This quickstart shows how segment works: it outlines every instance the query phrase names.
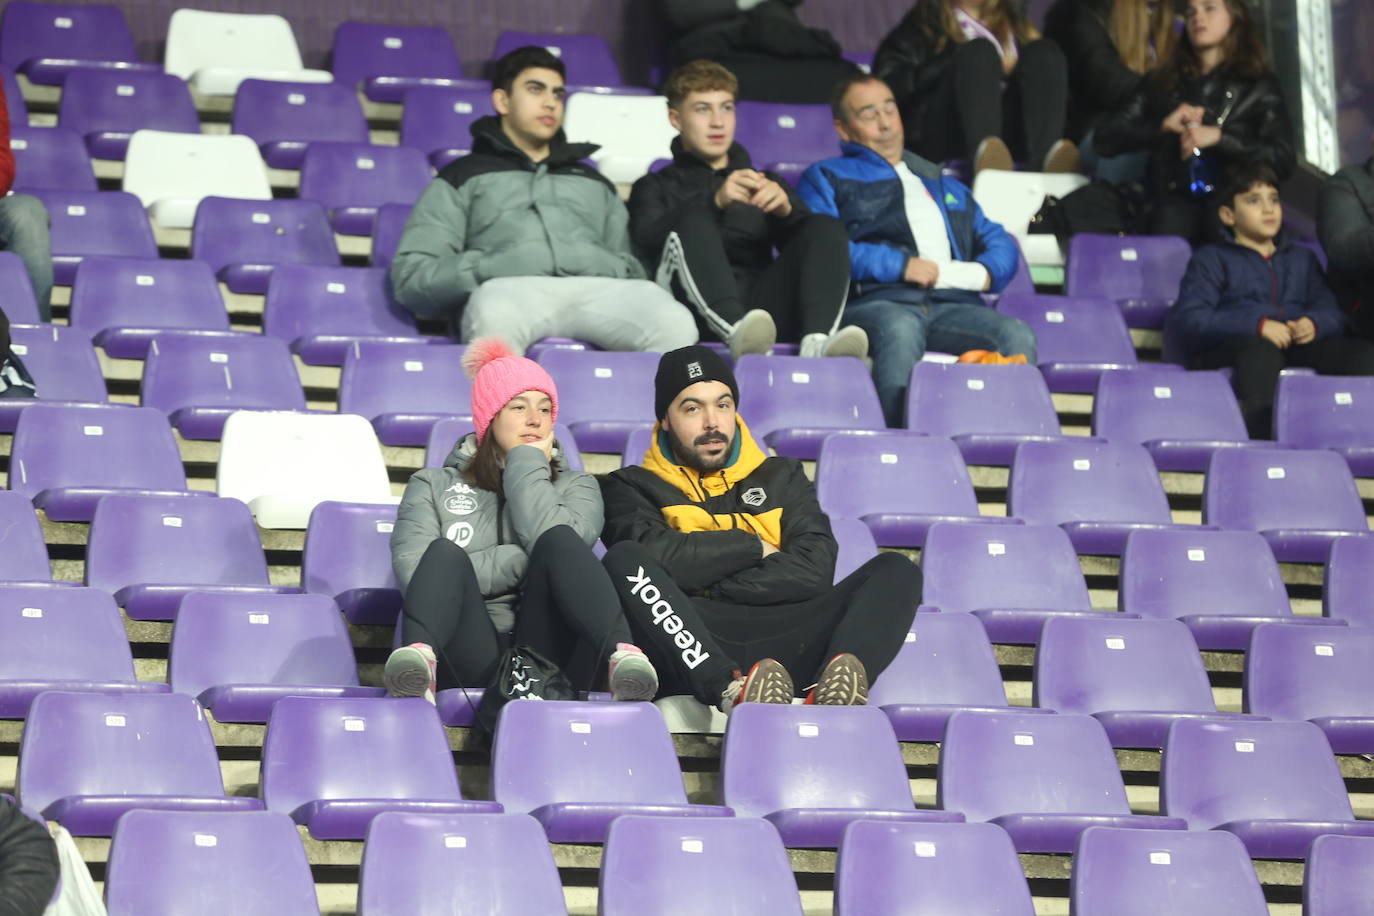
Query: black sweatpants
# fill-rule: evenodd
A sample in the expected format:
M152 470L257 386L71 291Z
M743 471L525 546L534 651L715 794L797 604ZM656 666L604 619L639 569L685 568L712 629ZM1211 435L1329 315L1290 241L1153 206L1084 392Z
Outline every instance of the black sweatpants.
M501 653L513 644L527 645L561 667L578 690L592 690L605 678L602 666L618 642L631 642L630 633L609 579L593 552L569 526L560 525L545 532L534 544L516 607L514 633L498 633L490 618L470 559L461 547L444 538L435 539L426 550L406 590L402 620L402 646L418 641L431 645L438 659L438 688L485 687L490 683Z
M1324 375L1374 375L1374 343L1350 337L1337 336L1280 349L1258 334L1235 337L1195 358L1189 368L1206 369L1233 368L1232 383L1251 438L1272 439L1273 413L1276 386L1282 369L1290 366L1311 368Z
M1053 143L1064 137L1067 100L1067 62L1056 43L1043 39L1021 45L1016 66L1005 82L999 51L989 40L971 40L953 47L943 82L923 100L908 100L906 104L915 103L917 117L907 122L907 145L919 154L936 162L963 157L973 160L978 144L987 136L1001 136L1017 159L1038 170Z
M718 226L709 210L691 207L682 213L666 239L661 258L670 262L676 273L674 292L696 311L705 327L721 340L728 340L731 329L749 309L765 309L774 319L780 341L797 342L807 333L832 333L838 328L846 300L849 282L849 241L842 222L828 215L812 214L797 221L783 242L778 256L767 268L755 273L736 272L729 261Z
M892 662L910 629L920 597L922 580L919 568L899 553L881 553L819 597L804 602L764 606L746 606L686 596L638 542L624 541L612 546L604 560L636 641L650 657L660 677L659 695L691 694L707 705L718 705L729 682L761 659L773 657L789 671L798 690L814 683L827 662L838 653L851 652L863 662L870 682Z

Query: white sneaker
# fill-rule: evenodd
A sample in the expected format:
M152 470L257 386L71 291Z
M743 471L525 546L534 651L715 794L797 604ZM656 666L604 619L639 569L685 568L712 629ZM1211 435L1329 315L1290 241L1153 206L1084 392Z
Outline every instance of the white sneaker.
M608 681L610 690L615 701L652 700L657 692L659 682L656 670L641 649L629 643L618 643L616 651L610 655Z
M824 341L820 355L826 357L851 357L863 360L868 356L869 342L866 332L858 326L850 325L841 328Z
M776 327L773 318L766 310L754 309L745 314L734 326L729 336L728 344L732 359L737 361L740 356L747 354L756 354L765 355L770 352L776 340Z
M395 697L413 697L422 696L432 704L436 702L435 698L437 665L435 653L429 645L417 642L394 650L385 664L383 680L389 695Z
M823 333L811 333L803 336L799 344L798 356L805 358L819 358L822 354L828 336Z

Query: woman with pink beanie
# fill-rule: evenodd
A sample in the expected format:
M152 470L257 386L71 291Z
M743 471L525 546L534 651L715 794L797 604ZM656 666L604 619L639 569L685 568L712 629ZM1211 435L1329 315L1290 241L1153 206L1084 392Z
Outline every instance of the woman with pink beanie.
M559 402L553 380L539 364L511 353L505 343L490 337L469 344L463 363L472 380L472 412L475 430L457 442L442 468L424 468L412 476L405 490L391 538L393 565L404 596L401 643L385 665L384 681L391 695L433 698L436 688L488 686L503 651L515 644L528 646L560 666L577 688L596 689L601 664L608 663L606 686L618 700L653 699L659 679L646 656L633 644L613 586L591 549L604 524L600 486L590 474L569 471L553 432Z

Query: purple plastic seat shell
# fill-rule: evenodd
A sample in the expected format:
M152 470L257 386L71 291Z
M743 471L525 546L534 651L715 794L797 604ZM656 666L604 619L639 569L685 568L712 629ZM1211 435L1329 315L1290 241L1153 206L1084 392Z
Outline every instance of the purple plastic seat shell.
M623 452L626 439L632 430L654 422L652 397L654 377L660 356L648 353L592 351L550 347L539 354L537 360L553 378L560 391L560 419L572 432L581 451L614 453Z
M999 297L997 308L999 312L1025 321L1035 333L1039 366L1052 392L1091 393L1101 372L1110 368L1131 368L1137 364L1137 355L1121 312L1116 304L1104 298L1080 298L1045 295L1011 294Z
M191 257L206 261L233 293L266 294L272 270L279 264L300 263L339 267L340 258L328 214L319 202L307 199L241 200L206 196L198 204L192 230Z
M436 169L441 169L454 159L471 151L473 141L470 130L473 122L482 117L496 114L491 105L490 88L463 88L424 86L405 90L400 129L401 144L423 151Z
M138 198L124 191L78 191L40 190L32 193L44 202L49 215L55 284L71 286L78 264L86 256L157 258L159 254L148 216Z
M1104 297L1117 302L1128 326L1136 328L1160 328L1169 309L1177 299L1179 286L1193 251L1186 239L1170 236L1123 236L1077 232L1070 241L1065 276L1065 293L1071 296Z
M39 308L32 283L22 260L11 251L0 251L0 295L3 299L6 316L12 324L38 324L41 320Z
M1035 367L1011 364L998 366L919 361L913 369L907 397L906 428L926 435L952 437L968 464L989 465L1009 465L1017 444L1023 441L1059 438L1060 423L1044 379Z
M30 500L21 494L11 491L0 491L0 584L26 583L47 585L52 584L52 572L42 531Z
M390 203L413 204L429 185L432 176L429 161L421 151L407 147L371 145L367 143L317 142L309 145L302 161L299 193L302 198L320 202L330 212L333 231L346 235L366 236L371 233L379 207Z
M447 417L439 420L431 427L427 438L425 456L425 467L439 467L444 465L462 439L476 430L469 416ZM571 431L563 422L554 425L555 447L569 470L580 471L585 469L581 452Z
M97 159L124 160L131 135L141 129L190 133L200 133L200 123L190 91L184 81L168 73L121 70L76 70L68 76L63 85L58 118L59 124L76 130L82 135L91 157Z
M1284 375L1279 379L1274 408L1275 438L1279 443L1305 449L1332 449L1345 458L1353 474L1360 477L1374 477L1374 379L1357 377L1333 377L1310 375Z
M1334 620L1347 620L1351 625L1374 626L1374 606L1367 597L1374 592L1374 541L1363 538L1339 538L1332 543L1325 566L1322 589L1323 615Z
M1327 835L1317 837L1312 843L1305 868L1303 888L1303 912L1309 916L1374 916L1374 899L1369 896L1366 885L1362 881L1351 880L1351 876L1368 874L1374 866L1374 838Z
M756 439L769 445L781 456L805 459L816 459L825 438L836 431L866 430L883 431L886 426L871 376L863 362L852 359L806 359L796 356L765 356L750 354L740 358L734 368L740 390L749 392L745 415Z
M287 341L293 352L310 365L342 365L352 342L447 342L420 336L413 317L391 301L389 280L385 269L290 264L277 267L269 281L263 319L263 333Z
M499 34L489 60L495 61L514 49L528 45L543 46L565 63L571 83L579 86L620 87L623 81L606 39L598 34L504 30Z
M10 328L11 351L19 355L39 385L38 397L34 399L16 398L0 399L0 432L14 432L21 414L30 406L44 402L94 405L107 404L108 396L100 364L88 335L79 329L56 325L37 325L27 326L12 324Z
M387 505L323 501L312 510L306 534L302 560L302 584L307 592L331 596L349 621L356 624L392 625L397 621L402 599L391 562L390 539L396 516L395 508Z
M152 339L164 333L207 336L231 336L230 322L214 273L203 261L184 260L89 257L76 268L69 314L71 325L93 335L93 342L113 358L144 359Z
M836 141L832 113L825 104L795 104L746 101L737 103L738 124L734 140L748 151L753 162L758 164L785 161L809 163L835 155Z
M1109 440L1144 444L1160 471L1205 471L1211 454L1221 448L1238 448L1252 445L1229 381L1219 373L1201 372L1154 371L1143 367L1132 371L1109 370L1101 373L1093 403L1093 435Z
M85 5L20 2L7 3L0 21L0 62L25 74L31 82L42 85L62 85L68 74L81 69L160 70L159 65L137 61L133 38L122 11L114 5L100 4Z
M16 124L11 127L9 144L16 168L13 186L15 191L21 193L39 190L60 190L95 193L98 189L92 163L81 135L73 129L64 126L38 127Z
M305 83L249 78L239 83L234 97L232 133L247 135L258 144L268 167L278 169L300 169L308 146L315 142L367 143L369 138L367 122L354 88L341 83Z
M390 343L356 342L347 349L340 380L338 401L340 412L361 414L372 423L384 445L418 446L427 444L431 429L438 420L459 416L471 416L471 383L461 363L465 347L458 345L433 345L423 341L416 343Z
M1246 710L1281 721L1311 721L1323 731L1335 754L1374 754L1374 639L1374 629L1363 627L1342 627L1321 629L1263 625L1254 629L1246 655L1244 702Z
M452 39L444 28L435 26L414 26L346 21L336 27L331 58L331 68L337 82L355 89L361 86L368 98L375 102L402 102L406 92L416 87L443 86L472 83L465 79Z

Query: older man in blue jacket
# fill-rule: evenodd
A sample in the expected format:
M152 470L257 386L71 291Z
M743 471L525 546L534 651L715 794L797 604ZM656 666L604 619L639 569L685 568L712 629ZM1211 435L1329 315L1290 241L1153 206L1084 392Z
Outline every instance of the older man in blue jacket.
M858 74L837 85L831 105L843 155L815 163L804 173L798 194L814 212L837 216L845 225L850 239L851 293L842 321L864 328L869 338L875 384L889 425L901 426L910 373L927 348L954 353L983 349L1036 361L1035 335L1025 323L987 308L980 293L1001 291L1012 278L1018 263L1017 245L1003 228L985 216L964 184L942 175L940 167L905 150L903 124L890 88L878 78Z

